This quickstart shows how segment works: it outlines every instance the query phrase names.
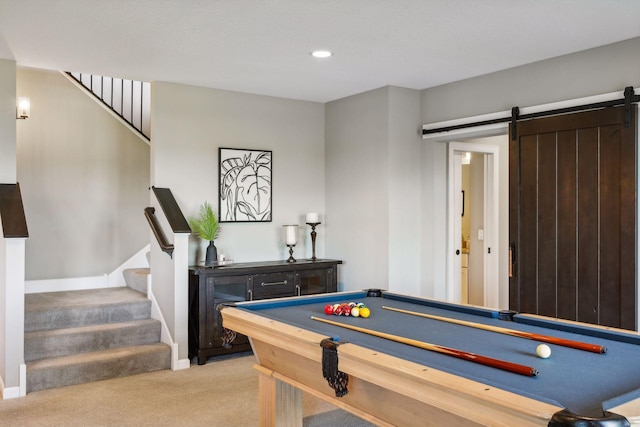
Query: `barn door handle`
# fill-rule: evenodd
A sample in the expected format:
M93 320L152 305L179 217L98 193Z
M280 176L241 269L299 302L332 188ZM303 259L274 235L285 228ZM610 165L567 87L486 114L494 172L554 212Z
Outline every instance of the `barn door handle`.
M508 277L511 277L510 278L514 276L515 266L515 243L511 243L509 246L509 256L508 273Z

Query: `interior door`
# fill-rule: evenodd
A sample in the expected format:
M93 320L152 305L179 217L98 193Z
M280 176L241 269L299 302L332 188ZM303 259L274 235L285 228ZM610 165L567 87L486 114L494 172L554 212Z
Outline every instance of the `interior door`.
M624 108L619 107L525 121L517 123L517 138L510 141L509 155L510 257L509 302L512 310L629 329L636 329L636 171L636 113L633 105L631 127L624 127Z

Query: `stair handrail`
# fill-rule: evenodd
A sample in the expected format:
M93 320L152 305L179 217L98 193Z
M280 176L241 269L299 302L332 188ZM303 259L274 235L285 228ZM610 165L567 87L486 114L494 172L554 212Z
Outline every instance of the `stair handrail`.
M155 208L151 207L146 207L144 210L145 216L156 239L162 251L166 253L172 258L174 248L173 244L169 243L155 215Z
M6 238L25 238L29 237L23 202L20 189L19 183L13 184L0 184L0 217L2 224L3 236Z
M192 231L188 223L169 188L160 188L153 186L151 188L171 228L173 233L191 233ZM155 215L155 208L148 206L145 210L145 215L158 242L162 250L167 253L172 257L174 245L169 243Z

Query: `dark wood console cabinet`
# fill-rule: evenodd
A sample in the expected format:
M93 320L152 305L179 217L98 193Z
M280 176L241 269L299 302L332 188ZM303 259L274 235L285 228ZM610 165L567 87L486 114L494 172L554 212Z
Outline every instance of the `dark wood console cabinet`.
M315 261L307 260L299 260L293 264L283 261L241 263L215 267L192 266L189 270L189 359L196 358L199 365L206 363L208 357L218 355L249 350L250 346L247 338L239 333L229 348L223 347L221 318L217 309L218 304L243 301L314 294L337 291L337 265L343 261L319 259Z

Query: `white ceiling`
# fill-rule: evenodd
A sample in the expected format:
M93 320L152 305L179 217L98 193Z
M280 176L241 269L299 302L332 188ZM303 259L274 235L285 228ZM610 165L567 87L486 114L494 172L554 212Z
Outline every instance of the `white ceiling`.
M164 81L297 99L325 102L388 85L422 89L640 36L640 0L0 0L0 58L15 59L19 66L79 72L148 81ZM334 51L334 56L323 61L308 55L314 48Z

